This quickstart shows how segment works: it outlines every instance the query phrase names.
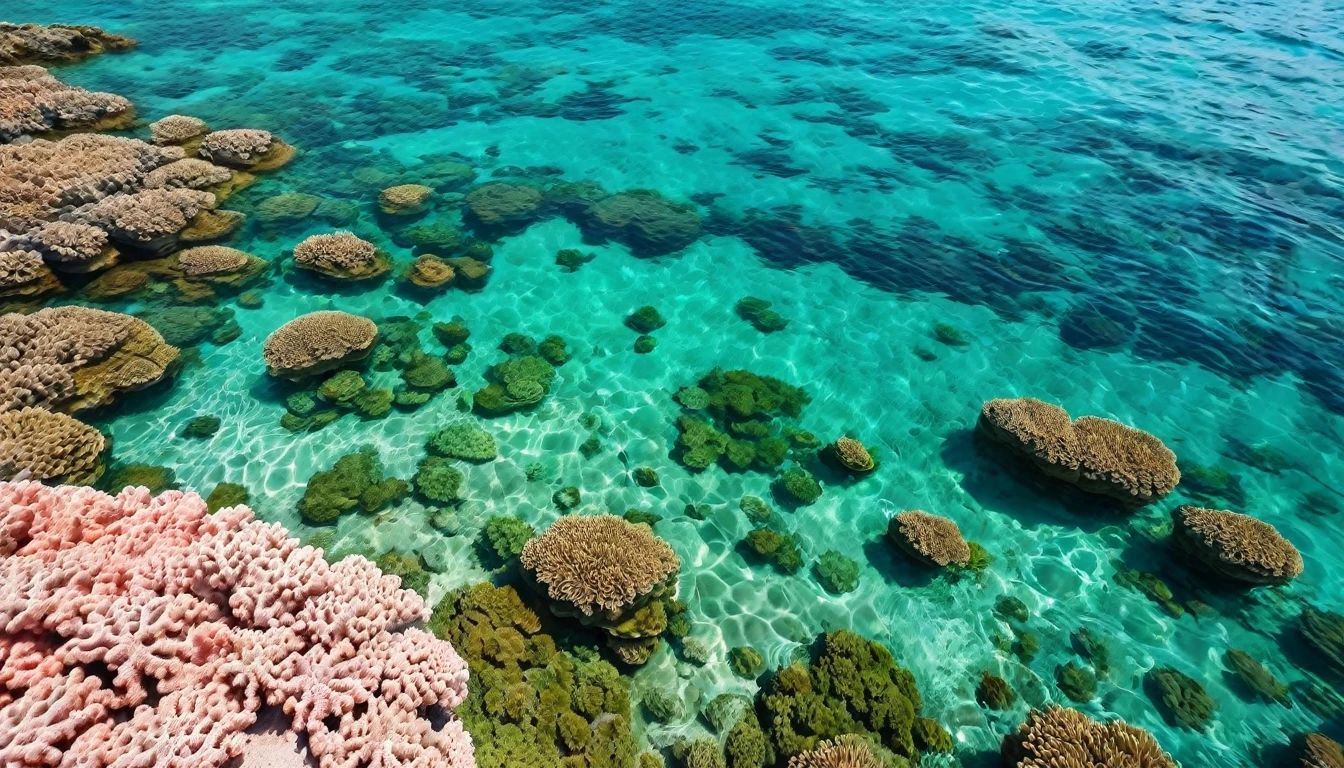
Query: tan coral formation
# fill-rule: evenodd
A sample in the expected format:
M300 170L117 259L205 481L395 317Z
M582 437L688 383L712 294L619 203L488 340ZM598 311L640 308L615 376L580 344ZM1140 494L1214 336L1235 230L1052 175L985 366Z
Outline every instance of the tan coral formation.
M862 443L852 438L846 437L841 437L834 442L833 449L836 459L846 468L854 472L862 473L870 471L874 468L875 463L870 453Z
M202 138L197 148L199 156L214 163L245 170L271 170L287 162L293 155L294 149L266 130L242 128L213 131Z
M997 399L984 402L977 425L980 434L1028 459L1049 476L1074 485L1087 492L1107 496L1127 505L1143 505L1161 499L1174 490L1180 479L1175 455L1155 436L1112 420L1086 416L1073 421L1063 408L1031 397L1010 399Z
M314 271L334 279L357 280L372 278L385 273L390 267L390 260L374 244L360 238L348 231L339 231L329 234L313 235L296 245L293 252L296 264L302 268Z
M290 379L300 379L364 359L372 350L378 338L378 328L372 320L343 312L327 310L303 315L283 325L271 334L264 343L263 357L270 375Z
M1148 731L1118 720L1103 724L1092 720L1079 711L1052 705L1043 710L1033 709L1017 731L1003 738L1002 751L1005 768L1178 768L1175 760L1164 751Z
M1301 574L1303 569L1303 558L1295 546L1281 535L1274 526L1247 515L1224 510L1213 510L1186 505L1173 511L1173 540L1182 551L1189 555L1214 574L1252 585L1285 585Z
M1308 733L1294 739L1293 742L1301 768L1344 768L1344 750L1339 743L1319 733Z
M54 221L39 226L25 234L23 238L27 246L40 254L49 266L64 272L85 273L108 267L116 263L119 252L110 242L106 232L96 226L74 222Z
M383 214L391 216L401 216L414 215L424 211L433 192L432 188L419 184L405 184L386 188L380 193L379 200L380 209Z
M656 536L648 526L633 524L613 514L587 517L573 516L560 517L545 533L526 544L520 558L525 574L544 588L551 600L563 603L588 616L603 612L618 613L665 587L680 569L680 560L668 544Z
M169 189L149 188L134 193L118 195L101 200L76 212L75 216L84 223L89 223L104 229L114 240L136 246L148 251L163 254L177 247L181 234L190 226L197 215L215 205L214 194L192 189Z
M26 471L32 479L56 483L91 484L97 481L104 469L103 459L108 441L98 430L69 416L44 409L30 407L0 413L0 480L9 480Z
M228 169L198 158L184 158L155 169L146 175L144 186L148 188L183 188L197 190L204 190L229 183L233 179L234 173Z
M47 26L36 24L17 24L0 22L0 64L11 65L35 62L52 62L61 63L77 61L106 52L127 50L135 46L136 42L130 38L107 32L96 26L54 24Z
M15 67L0 67L0 142L14 141L22 136L63 131L121 129L129 126L135 119L135 110L128 100L115 94L90 91L63 83L40 67L26 65Z
M893 517L888 527L888 537L900 548L919 562L937 567L964 566L969 563L971 553L968 545L955 522L949 519L918 510L903 511Z
M150 124L151 143L158 145L180 145L201 137L210 132L209 126L199 118L175 114L164 117Z
M819 741L813 749L796 755L789 760L787 768L883 768L883 764L874 754L867 742L861 737L852 734L840 736L833 740Z
M61 285L44 261L40 253L19 247L14 238L8 238L0 247L0 297L35 297L60 289Z
M452 266L432 254L422 254L407 269L404 275L405 279L417 287L428 289L440 288L452 282L456 276L456 272Z
M120 393L144 388L175 372L180 350L167 344L154 328L140 319L123 314L75 306L42 309L30 315L8 314L0 317L0 373L17 380L40 383L42 387L28 386L15 402L15 395L0 400L6 409L31 405L71 412L110 404ZM57 366L66 373L56 374Z
M177 265L186 276L199 277L236 273L250 268L254 261L262 261L241 250L225 246L210 245L195 247L183 250L174 255Z

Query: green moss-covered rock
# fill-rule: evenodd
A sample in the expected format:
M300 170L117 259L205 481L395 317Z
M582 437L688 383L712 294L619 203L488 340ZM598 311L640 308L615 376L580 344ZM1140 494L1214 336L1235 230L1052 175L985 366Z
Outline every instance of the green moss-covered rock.
M101 480L99 484L103 489L113 494L118 493L127 486L143 487L149 490L151 494L156 495L168 490L176 490L180 487L176 479L175 472L170 468L156 465L131 463L129 464L114 464Z
M684 715L684 709L681 699L674 693L662 687L653 687L645 692L642 702L645 710L653 720L665 724L680 720Z
M660 479L657 472L650 467L639 467L632 471L632 477L639 486L644 487L655 487L659 485Z
M534 339L526 334L514 333L505 334L497 348L509 355L530 355L536 353L538 344Z
M803 566L803 557L796 537L792 534L779 532L766 528L751 530L743 541L747 547L758 555L770 562L786 574L797 573Z
M367 389L357 394L351 403L352 409L364 419L380 419L386 417L391 411L395 396L391 390L383 388Z
M365 446L354 452L340 457L331 469L317 472L309 480L299 504L299 513L308 524L323 524L333 522L344 513L359 510L372 513L406 497L404 481L385 480L383 468L376 449L371 446Z
M730 649L728 657L730 665L735 674L742 678L753 679L761 673L764 665L764 660L760 652L750 646L738 646Z
M708 421L687 415L683 415L676 421L679 433L677 442L681 463L692 471L701 471L718 462L727 450L729 439L727 435L719 431Z
M953 741L950 733L932 718L917 717L912 728L912 734L916 748L922 752L948 753L953 751Z
M1061 692L1074 702L1081 703L1088 703L1094 698L1097 687L1097 679L1095 675L1090 669L1071 660L1066 664L1056 666L1055 672L1056 682Z
M540 403L549 392L555 378L555 368L543 358L535 355L523 355L512 357L492 367L489 373L491 383L473 395L473 406L476 412L484 416L493 417L533 407Z
M576 271L582 266L596 258L595 254L582 252L576 249L564 249L557 252L555 262L560 266L570 272Z
M1248 691L1265 700L1276 702L1289 707L1293 706L1286 686L1275 677L1272 672L1246 652L1235 649L1229 649L1224 656L1224 661L1243 683Z
M1154 700L1172 725L1196 731L1204 731L1218 706L1198 681L1170 667L1156 667L1148 672L1148 680Z
M322 401L335 405L348 406L353 403L354 399L367 388L367 383L358 372L350 370L342 370L327 378L318 388L317 395Z
M1302 637L1311 653L1312 668L1319 673L1337 680L1344 680L1344 615L1331 611L1320 610L1310 606L1304 609L1299 619L1299 630Z
M217 484L206 498L206 504L208 511L212 513L224 508L248 503L250 499L250 494L244 486L234 483L222 482Z
M936 340L944 345L957 347L968 346L971 342L970 338L962 331L958 328L950 324L939 322L934 325L933 331L933 335Z
M637 337L633 345L633 350L638 354L648 354L655 350L658 343L656 338L650 335L645 334Z
M300 391L289 394L286 399L286 407L289 412L297 416L302 417L308 416L317 408L317 403L311 394L307 392Z
M529 524L519 518L508 516L493 516L487 520L482 532L484 547L496 563L507 563L520 555L526 543L537 536L536 530Z
M819 499L823 491L819 482L807 470L800 466L794 466L784 471L777 483L777 487L785 497L800 505L810 505Z
M676 395L676 399L680 405L689 410L703 410L709 407L709 394L699 386L683 387Z
M809 665L796 663L777 672L767 682L758 696L757 711L761 713L763 729L780 762L815 747L817 742L850 733L868 736L896 754L912 761L918 757L914 729L922 702L911 673L897 665L887 648L844 630L826 634L819 656Z
M461 343L448 348L443 357L445 363L452 365L458 365L465 362L470 353L472 348L470 344L465 343Z
M712 739L703 738L690 741L679 741L673 745L673 755L684 768L726 768L724 756L717 742Z
M1017 631L1017 638L1012 647L1013 652L1025 663L1029 663L1034 660L1040 649L1040 638L1033 632L1025 630Z
M454 467L449 459L437 456L427 456L419 463L417 471L413 478L415 489L420 495L432 501L451 504L460 500L465 477L461 471Z
M552 497L552 501L557 507L563 511L568 511L578 506L581 502L581 494L578 488L574 486L567 486L555 492Z
M762 768L773 761L774 755L754 712L746 711L728 733L724 743L724 752L728 768Z
M401 377L408 388L425 392L437 392L456 385L455 375L442 358L426 354L417 350L411 356L406 366L401 371Z
M762 525L770 522L773 517L773 512L766 502L758 496L747 495L742 497L739 503L739 508L753 524Z
M1017 699L1016 693L1012 689L1006 680L985 670L982 674L976 693L977 701L983 706L995 710L1005 710L1011 708Z
M1072 644L1076 651L1090 662L1098 677L1103 679L1108 674L1110 665L1110 649L1108 644L1101 635L1087 627L1082 627L1072 635Z
M400 503L410 495L410 485L404 480L397 478L387 478L372 484L359 495L359 505L361 510L367 512L377 512L396 505Z
M662 520L662 516L652 512L635 508L630 508L623 514L623 518L629 522L636 524L644 524L652 526Z
M828 550L821 555L814 567L815 574L818 581L828 591L838 594L842 594L854 591L858 586L860 571L858 563L853 559L838 551Z
M739 300L735 306L735 311L738 316L752 324L756 329L764 333L772 333L784 330L787 326L789 321L773 309L771 302L751 296Z
M446 347L450 348L465 343L470 336L470 331L464 323L457 320L449 322L437 322L432 325L431 330L435 337Z
M496 441L491 434L471 423L463 422L451 425L432 434L427 443L427 449L432 453L440 456L478 463L483 463L495 460L498 456Z
M1019 623L1026 623L1030 617L1029 609L1023 601L1017 597L1006 595L1001 595L996 599L993 610L996 616L1006 621L1011 621Z
M641 334L648 334L665 326L666 321L655 307L646 304L636 310L626 318L625 322L628 327Z
M221 420L212 414L194 417L186 422L179 431L179 436L185 438L207 438L213 436L221 426Z
M562 366L569 361L571 357L564 339L559 336L552 335L545 338L537 345L537 354L552 365L557 367Z

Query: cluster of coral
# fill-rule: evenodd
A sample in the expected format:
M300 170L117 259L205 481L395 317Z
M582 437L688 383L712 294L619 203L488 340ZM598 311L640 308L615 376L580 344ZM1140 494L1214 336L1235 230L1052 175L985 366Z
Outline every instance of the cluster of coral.
M1087 766L1125 766L1129 768L1176 768L1177 762L1162 749L1149 732L1121 721L1098 723L1077 710L1053 706L1040 710L1032 710L1027 719L1017 730L1004 738L1002 752L1006 768L1083 768Z
M1159 500L1173 491L1181 479L1175 456L1159 439L1150 434L1112 420L1088 416L1073 420L1063 408L1028 397L1012 399L997 399L984 402L977 425L978 433L1031 462L1048 476L1070 484L1086 492L1106 496L1128 506L1139 506Z
M135 120L135 110L129 101L118 95L102 92L90 92L84 89L64 84L42 67L35 65L0 67L0 142L9 142L28 135L85 130L112 130L127 128Z
M659 636L668 630L669 614L682 610L675 602L680 560L670 546L654 534L649 526L631 523L615 515L563 516L540 536L526 543L521 552L520 562L525 581L546 598L551 611L558 616L576 618L585 625L600 626L607 634L607 645L627 664L643 664L660 648Z
M558 367L564 365L570 358L566 343L560 336L550 336L538 343L531 337L517 333L506 335L498 348L508 356L488 370L486 386L472 394L472 406L476 413L488 417L496 417L519 411L535 408L545 399L554 384Z
M789 420L797 420L811 397L803 390L774 377L758 375L749 371L714 369L700 379L697 385L680 389L675 398L685 411L678 419L677 457L682 464L693 471L703 470L716 463L732 471L752 470L773 473L781 467L793 449L805 451L819 447L815 436L796 428Z
M389 754L408 764L442 768L473 767L472 740L452 711L467 697L467 666L449 643L410 626L428 614L424 602L360 556L329 564L312 547L302 547L280 527L255 520L252 511L239 505L210 513L197 495L170 491L152 499L145 489L129 488L114 497L90 489L22 482L0 484L0 621L7 628L0 645L0 758L4 765L149 764L168 766L224 766L241 757L278 759L288 751L301 763L299 742L285 732L302 735L306 756L322 768L378 764ZM289 721L281 733L255 732L259 718L274 712Z

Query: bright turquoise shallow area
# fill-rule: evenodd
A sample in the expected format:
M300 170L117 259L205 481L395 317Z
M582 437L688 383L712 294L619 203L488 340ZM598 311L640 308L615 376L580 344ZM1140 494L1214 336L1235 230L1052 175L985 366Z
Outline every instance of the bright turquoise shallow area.
M261 310L236 309L242 338L203 353L155 403L107 421L119 459L172 466L184 487L207 491L222 480L246 484L261 515L308 535L294 508L309 476L360 444L377 444L392 475L410 476L429 432L460 418L451 396L377 422L345 418L317 433L294 436L277 425L284 406L268 394L259 347L270 332L299 313L333 307L377 318L420 313L467 320L476 350L456 375L475 390L504 333L560 334L575 353L542 408L490 422L503 458L469 470L464 534L444 539L414 501L379 522L351 515L339 524L338 549L449 547L454 556L432 594L488 577L471 554L475 531L490 513L518 514L541 528L558 515L549 498L563 484L581 487L586 509L652 508L684 563L681 592L716 662L694 669L665 652L636 674L636 687L678 681L687 698L755 687L728 671L726 649L749 642L777 666L818 632L846 626L885 643L917 676L929 714L953 732L966 765L984 765L1029 704L1066 700L1054 683L1056 665L1076 658L1069 635L1084 625L1113 640L1115 661L1088 714L1121 716L1152 731L1187 766L1261 765L1263 751L1306 729L1341 733L1307 708L1252 701L1225 669L1224 650L1246 649L1292 686L1307 679L1284 649L1302 605L1344 609L1344 11L1327 3L897 3L680 0L669 3L469 0L441 10L393 2L22 2L6 5L9 20L98 24L141 40L140 49L61 70L68 83L127 95L146 119L183 112L220 126L270 128L305 154L226 205L249 212L264 197L289 190L357 201L364 209L353 229L410 262L382 230L356 170L412 183L420 156L459 152L483 175L510 165L619 190L645 188L698 205L707 235L678 255L640 259L619 244L585 245L577 228L558 218L501 241L487 289L415 302L391 287L327 293L277 278ZM736 544L751 526L736 505L742 494L770 495L765 474L689 473L672 460L677 391L714 366L747 367L805 387L812 396L801 426L829 439L849 431L882 450L883 467L861 483L829 485L819 503L783 515L812 560L830 548L850 553L863 566L859 590L834 597L807 571L790 577L745 559ZM1189 485L1132 518L1070 509L971 448L969 436L982 400L1023 394L1063 404L1071 413L1109 416L1157 434L1188 467L1221 467L1238 483L1223 494L1195 495ZM1306 573L1288 589L1221 593L1183 570L1156 531L1178 503L1228 505L1272 523L1304 553ZM892 554L880 537L891 514L914 507L950 517L996 557L984 580L928 580ZM1202 681L1220 707L1206 735L1169 727L1140 685L1151 666L1170 665ZM1030 664L995 650L992 635L1010 633L991 608L1002 594L1024 600L1043 648ZM1161 575L1181 599L1210 606L1177 619L1114 579L1118 564ZM624 316L651 303L669 320L654 354L636 356ZM232 244L272 260L323 225L274 232L250 228ZM1008 713L989 713L974 702L982 669L1005 676L1026 699ZM746 294L771 300L792 322L784 332L763 336L732 312ZM171 437L183 421L203 412L221 416L224 427L207 442ZM592 250L598 258L573 274L554 265L558 248ZM704 728L691 721L643 727L654 745ZM604 452L584 459L585 414L601 418ZM628 470L647 464L662 475L659 489L637 487ZM970 343L949 347L933 335L938 322L958 327ZM704 522L681 513L688 501L712 506ZM524 467L541 462L546 481L527 482Z

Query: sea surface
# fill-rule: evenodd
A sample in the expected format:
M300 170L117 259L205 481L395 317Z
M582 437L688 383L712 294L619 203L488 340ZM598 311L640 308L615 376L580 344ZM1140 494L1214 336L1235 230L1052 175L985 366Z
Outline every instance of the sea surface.
M472 330L473 354L456 371L463 388L477 389L506 332L564 336L574 355L540 409L488 421L502 458L470 469L460 535L445 537L415 500L379 517L348 515L337 528L334 547L351 551L449 549L448 570L433 577L432 596L490 576L474 556L475 533L490 514L517 514L541 529L560 514L550 495L566 484L581 488L584 510L650 509L683 561L680 593L716 659L700 669L665 651L634 675L636 689L675 684L687 700L756 687L728 670L727 649L750 643L778 666L822 631L846 627L883 642L916 675L928 714L952 731L964 765L986 765L1029 704L1067 700L1055 684L1055 666L1079 658L1069 636L1085 626L1111 641L1113 667L1084 711L1147 727L1186 766L1262 765L1270 749L1303 730L1340 731L1307 708L1254 700L1226 669L1225 650L1245 649L1296 690L1308 682L1290 642L1302 605L1344 610L1344 7L1337 2L884 2L468 0L451 4L351 1L8 0L8 20L97 24L142 41L138 49L59 70L66 82L128 96L147 120L182 112L221 127L265 127L303 152L226 205L251 214L262 199L291 190L359 204L355 233L380 243L403 268L411 259L374 213L378 188L415 180L426 159L455 155L480 174L595 181L609 190L650 189L697 207L706 235L680 253L643 259L619 243L585 244L577 227L557 217L498 242L487 288L418 300L387 284L328 292L311 282L277 276L259 309L233 308L243 335L224 345L205 343L171 388L96 423L113 434L117 459L171 467L182 486L206 492L221 480L245 484L260 515L310 537L295 508L308 477L361 445L376 445L391 475L410 477L431 431L464 418L451 391L418 411L366 421L350 415L318 432L294 435L278 426L285 407L266 380L260 345L271 331L301 313L331 307L374 317L419 316L425 348L438 349L428 324L460 316ZM829 478L817 504L777 513L812 561L832 548L853 556L863 569L857 591L836 597L807 570L789 576L746 556L738 543L752 526L737 506L744 493L776 501L765 473L688 472L672 459L678 390L714 367L745 367L804 387L812 398L799 423L827 441L848 432L881 451L882 467L858 483ZM1170 497L1129 517L1073 504L977 451L969 438L983 400L1029 395L1153 432L1175 451L1187 476L1222 477L1218 487L1185 483ZM1240 510L1272 523L1304 553L1305 574L1285 589L1220 590L1190 573L1163 541L1171 510L1185 502ZM888 517L906 508L948 516L995 557L983 578L933 578L908 564L882 540ZM1143 689L1145 671L1170 665L1201 681L1220 707L1205 734L1172 727ZM230 244L273 261L328 224L310 219L290 228L249 227ZM992 610L1001 595L1023 600L1042 649L1029 663L994 643L1016 631ZM668 319L653 354L637 355L624 316L649 303ZM1023 699L1000 714L977 706L974 687L984 669L1009 679ZM1116 578L1128 568L1158 575L1186 610L1180 618ZM733 312L746 295L768 299L791 324L763 335ZM653 745L706 729L690 720L637 726ZM207 441L173 437L189 417L217 414L223 427ZM597 254L572 274L554 264L564 247ZM597 419L603 450L587 459L578 449ZM642 489L629 474L642 465L659 472L661 486ZM710 505L703 522L683 514L686 503Z

